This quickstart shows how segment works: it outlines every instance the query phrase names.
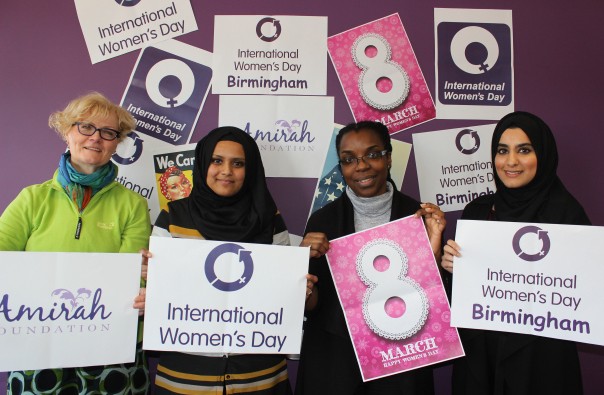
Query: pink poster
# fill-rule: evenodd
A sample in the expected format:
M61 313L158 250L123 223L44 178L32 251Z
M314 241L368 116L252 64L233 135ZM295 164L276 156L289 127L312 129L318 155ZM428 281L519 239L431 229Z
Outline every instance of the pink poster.
M349 104L356 121L373 120L381 122L388 127L391 134L398 132L435 118L436 114L435 106L411 45L398 14L394 14L360 26L328 38L328 50Z
M410 216L399 220L331 241L327 257L340 302L342 306L363 379L367 381L463 356L464 352L456 328L450 327L450 308L421 217Z

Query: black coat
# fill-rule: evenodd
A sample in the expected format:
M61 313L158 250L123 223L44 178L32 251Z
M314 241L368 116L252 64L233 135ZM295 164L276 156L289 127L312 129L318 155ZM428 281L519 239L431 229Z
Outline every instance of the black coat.
M318 305L307 317L304 334L296 388L296 395L352 395L362 386L365 394L369 395L379 388L383 393L402 394L424 394L429 395L434 394L432 368L423 368L363 383L351 340L346 325L343 311L340 305L333 280L325 257L310 260L309 274L318 275ZM345 192L340 198L316 212L310 217L305 232L323 232L329 240L355 233L353 206ZM395 190L393 197L390 221L414 214L420 207L419 202Z

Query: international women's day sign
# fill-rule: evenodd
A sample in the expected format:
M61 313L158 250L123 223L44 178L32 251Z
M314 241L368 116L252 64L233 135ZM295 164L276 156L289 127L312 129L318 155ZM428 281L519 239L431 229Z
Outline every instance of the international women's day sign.
M144 341L144 349L191 352L236 353L265 353L296 354L300 351L309 248L198 240L151 237L150 246L153 256L149 261L146 301Z
M471 201L477 197L495 192L495 188L491 158L491 142L495 124L413 134L413 141L420 191L421 200L435 203L445 212L461 210Z
M260 151L267 177L296 177L315 178L319 173L328 148L333 128L334 97L269 96L221 95L219 105L219 124L239 127L255 139Z
M169 1L159 0L111 0L101 1L75 0L76 10L92 63L97 63L149 45L197 30L197 25L189 0L173 0Z
M436 112L432 98L398 13L387 16L328 38L328 50L354 117L357 121L370 119L378 121L386 125L391 133L395 133L435 118Z
M214 69L216 73L213 86L213 94L326 95L326 63L327 17L295 16L249 16L235 15L225 16L219 15L215 17L214 38Z
M0 350L0 371L23 370L102 365L131 362L135 359L137 333L138 311L132 308L133 301L140 289L140 254L79 253L0 252Z
M514 110L514 93L512 19L512 10L502 10L443 9L434 8L436 87L436 106L439 118L450 119L497 119Z
M190 140L209 90L212 78L211 61L211 53L175 40L168 40L146 48L141 53L132 74L122 100L121 105L132 114L136 121L136 129L119 145L112 159L119 167L119 175L116 180L128 188L140 194L148 200L152 223L157 216L159 204L155 191L156 181L152 171L153 153L168 151L176 145L187 144Z
M456 240L461 247L462 257L455 258L451 320L453 326L528 334L600 345L604 345L604 322L601 317L602 307L600 288L604 270L599 259L599 246L604 238L604 227L461 220L457 222Z
M449 323L450 313L448 302L422 219L413 215L390 223L331 241L327 257L339 299L344 311L347 324L363 379L367 381L455 358L464 355L456 328L452 328Z

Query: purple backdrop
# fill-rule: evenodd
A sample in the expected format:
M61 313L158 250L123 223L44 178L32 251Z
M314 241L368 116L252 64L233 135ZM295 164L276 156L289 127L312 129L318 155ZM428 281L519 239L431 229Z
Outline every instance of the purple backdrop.
M3 1L0 5L0 167L6 169L0 173L0 212L24 186L50 179L65 145L47 126L48 115L66 104L71 99L90 90L99 90L119 103L138 55L137 51L95 65L91 65L72 1ZM595 225L604 226L604 210L599 206L604 187L597 179L599 147L604 146L604 135L598 113L604 106L604 98L600 91L604 86L604 55L601 50L604 25L601 21L604 3L597 0L586 0L572 3L560 0L529 2L522 0L493 0L487 3L491 9L513 9L513 22L516 108L533 112L544 118L556 135L561 158L559 173L570 191L582 202ZM485 8L483 0L418 1L408 0L389 0L351 3L343 0L298 2L233 0L226 2L195 0L193 6L199 29L178 39L212 52L214 15L246 14L253 15L316 15L329 17L328 30L331 35L396 12L400 14L430 89L434 93L434 54L433 7ZM316 179L271 179L269 185L292 233L302 234ZM580 345L586 394L600 394L604 388L604 348ZM335 122L343 124L352 121L352 116L333 68L328 60L328 95L335 96ZM191 141L196 141L217 124L219 97L209 94ZM411 143L411 133L493 122L435 120L396 135L395 138ZM412 157L403 186L405 192L419 199L415 164ZM450 368L444 367L436 370L437 393L450 394ZM445 236L452 237L458 213L448 214L449 225ZM4 375L0 373L0 388L4 387Z

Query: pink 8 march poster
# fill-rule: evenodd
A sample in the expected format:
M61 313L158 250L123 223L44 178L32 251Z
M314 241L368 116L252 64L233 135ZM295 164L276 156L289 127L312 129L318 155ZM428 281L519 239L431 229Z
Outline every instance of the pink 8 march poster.
M410 216L387 224L330 241L327 258L340 302L344 311L347 324L364 382L463 356L464 352L456 328L450 327L450 308L421 217Z
M341 33L328 38L328 50L354 117L356 121L371 120L382 122L392 134L433 119L436 115L435 106L414 52L398 14L394 14Z

